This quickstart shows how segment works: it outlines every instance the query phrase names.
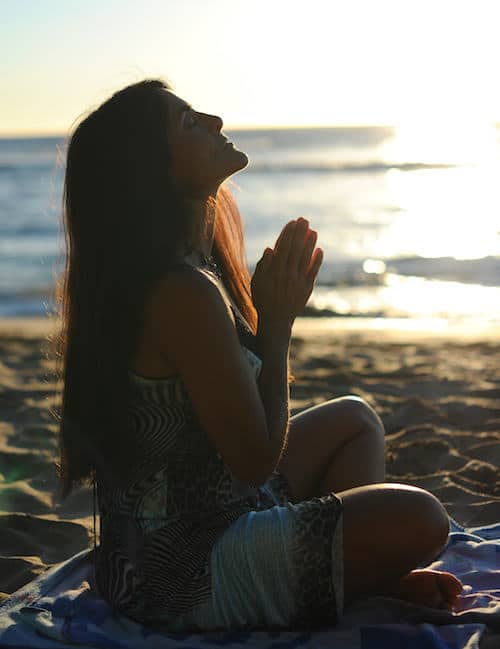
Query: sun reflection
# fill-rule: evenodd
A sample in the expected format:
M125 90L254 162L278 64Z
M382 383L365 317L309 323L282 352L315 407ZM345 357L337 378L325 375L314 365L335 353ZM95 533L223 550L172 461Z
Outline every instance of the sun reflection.
M475 316L482 319L500 316L500 288L446 281L428 280L417 277L404 277L389 273L386 278L387 285L382 292L395 311L414 316L456 318ZM496 310L492 309L492 300L499 305Z
M383 152L387 160L452 165L443 169L425 169L409 172L392 169L385 174L385 182L390 202L400 210L390 225L381 234L375 246L377 256L417 255L423 257L453 257L457 259L470 259L499 254L500 248L500 193L497 188L500 175L500 149L495 128L490 125L433 127L401 127Z
M396 125L394 137L384 143L382 153L387 161L418 162L424 163L458 165L494 163L499 163L500 157L497 142L497 133L494 124L475 122L465 122L449 119L445 121L418 121Z
M364 262L362 267L364 272L368 274L373 274L380 275L386 272L386 265L383 261L379 260L370 259L366 259Z
M320 311L326 310L343 315L374 316L379 313L389 318L441 318L459 321L474 318L475 323L500 322L500 288L475 284L464 284L459 282L439 280L431 280L419 277L398 275L388 272L385 276L385 285L373 287L366 286L333 288L321 286L316 286L309 304Z

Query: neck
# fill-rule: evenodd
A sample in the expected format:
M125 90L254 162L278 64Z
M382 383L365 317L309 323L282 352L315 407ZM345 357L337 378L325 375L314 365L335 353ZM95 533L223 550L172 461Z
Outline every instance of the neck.
M194 223L201 224L200 235L196 248L203 257L210 258L213 244L215 224L216 204L216 194L211 193L203 198L187 198L184 202L188 210L191 214Z

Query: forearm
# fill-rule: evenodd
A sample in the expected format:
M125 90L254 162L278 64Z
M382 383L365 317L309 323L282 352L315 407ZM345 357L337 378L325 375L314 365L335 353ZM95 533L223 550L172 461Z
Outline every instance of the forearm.
M297 314L301 313L310 296L322 259L322 249L315 249L316 233L310 229L307 220L300 218L287 224L279 236L274 249L266 248L262 257L257 263L251 282L252 299L258 315L257 337L260 356L263 362L259 383L260 393L266 417L270 447L274 468L278 463L286 445L289 419L289 393L288 380L289 350L292 324Z
M269 438L273 454L277 464L285 446L289 419L289 387L288 383L289 365L289 351L291 331L291 325L273 326L259 325L257 332L258 353L262 361L262 367L259 379L259 389L266 416Z

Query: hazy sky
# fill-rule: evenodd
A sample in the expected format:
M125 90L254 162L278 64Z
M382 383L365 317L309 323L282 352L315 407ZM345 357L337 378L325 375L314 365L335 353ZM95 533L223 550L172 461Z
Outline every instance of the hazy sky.
M500 41L498 37L497 0L341 0L3 0L0 5L0 134L45 133L66 132L79 114L94 106L118 88L145 77L160 76L172 82L177 93L202 111L220 114L226 127L272 125L376 124L475 120L500 121Z

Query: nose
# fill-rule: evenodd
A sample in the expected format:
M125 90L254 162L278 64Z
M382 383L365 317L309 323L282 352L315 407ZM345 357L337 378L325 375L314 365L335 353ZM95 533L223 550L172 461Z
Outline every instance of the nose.
M223 122L222 118L216 115L212 115L204 114L203 115L211 130L213 130L218 133L219 132L220 132L223 126Z
M214 116L214 117L216 121L216 126L217 132L220 132L222 130L223 126L223 121L221 117L219 116Z

